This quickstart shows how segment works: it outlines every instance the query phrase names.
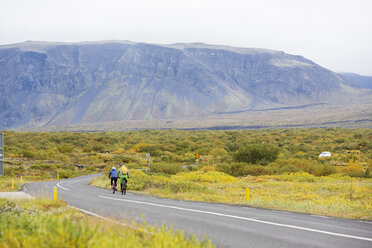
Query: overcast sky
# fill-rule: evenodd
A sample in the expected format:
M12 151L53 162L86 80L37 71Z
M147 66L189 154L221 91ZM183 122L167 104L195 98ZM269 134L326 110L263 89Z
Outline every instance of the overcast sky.
M352 72L372 76L372 0L57 0L0 0L0 44L19 43L27 40L50 41L73 41L124 40L152 43L200 42L244 47L265 48L284 51L291 54L302 55L320 65L337 72Z

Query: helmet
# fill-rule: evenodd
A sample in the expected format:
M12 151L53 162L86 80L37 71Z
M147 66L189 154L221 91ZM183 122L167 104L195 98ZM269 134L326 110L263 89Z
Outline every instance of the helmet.
M116 169L114 165L112 168L114 171Z

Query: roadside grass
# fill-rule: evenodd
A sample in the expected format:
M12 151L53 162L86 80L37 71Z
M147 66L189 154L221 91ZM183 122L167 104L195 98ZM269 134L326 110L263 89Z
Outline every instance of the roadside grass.
M0 199L0 247L8 248L27 247L100 247L175 247L214 247L208 239L200 240L194 237L189 237L183 232L163 227L153 227L145 224L137 225L136 229L127 227L86 215L76 210L70 208L62 201L55 201L43 199L21 200L12 200Z
M9 191L16 191L20 190L21 186L26 183L41 181L55 180L59 177L60 179L73 177L91 174L99 171L99 168L91 166L89 166L82 168L78 168L72 165L67 165L57 161L48 160L48 161L39 160L31 159L22 159L6 158L6 166L4 170L4 176L0 176L0 192ZM12 186L12 182L14 179L14 189Z
M21 184L21 180L22 179L13 177L7 176L1 176L0 179L0 192L13 191L15 191L19 190L22 184L23 183L27 183L30 182L29 180L25 179L22 180L22 182ZM12 190L12 180L14 180L14 187Z
M220 172L200 170L186 173L182 172L175 175L149 175L140 171L132 170L127 189L147 194L177 199L248 205L252 206L306 213L347 218L354 218L372 220L372 179L348 177L350 176L333 175L319 177L303 172L279 175L259 176L251 176L236 178ZM110 182L106 174L91 181L92 185L104 188L110 188ZM250 188L250 201L246 202L246 187Z

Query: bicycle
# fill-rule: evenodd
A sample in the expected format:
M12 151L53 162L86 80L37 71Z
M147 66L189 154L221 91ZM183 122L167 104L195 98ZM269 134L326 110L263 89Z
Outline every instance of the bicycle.
M117 190L117 179L115 178L114 177L111 181L111 188L113 189L113 193L114 195Z
M122 195L126 195L127 185L127 181L125 180L124 179L122 184L121 182L121 191Z
M113 193L114 195L117 190L117 187L114 183L113 185L111 185L112 190L113 188Z

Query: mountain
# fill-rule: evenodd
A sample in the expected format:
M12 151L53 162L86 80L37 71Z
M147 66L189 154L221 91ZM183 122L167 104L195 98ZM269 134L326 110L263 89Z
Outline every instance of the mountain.
M352 73L339 73L340 75L348 81L359 86L363 88L370 89L372 89L372 76L363 76L358 74Z
M334 98L359 92L359 88L351 84L341 76L320 66L301 56L290 55L280 51L209 45L200 43L184 44L160 45L120 41L68 43L30 42L0 46L0 129L11 129L118 122L129 120L170 120L197 119L256 110L288 108L322 103Z

